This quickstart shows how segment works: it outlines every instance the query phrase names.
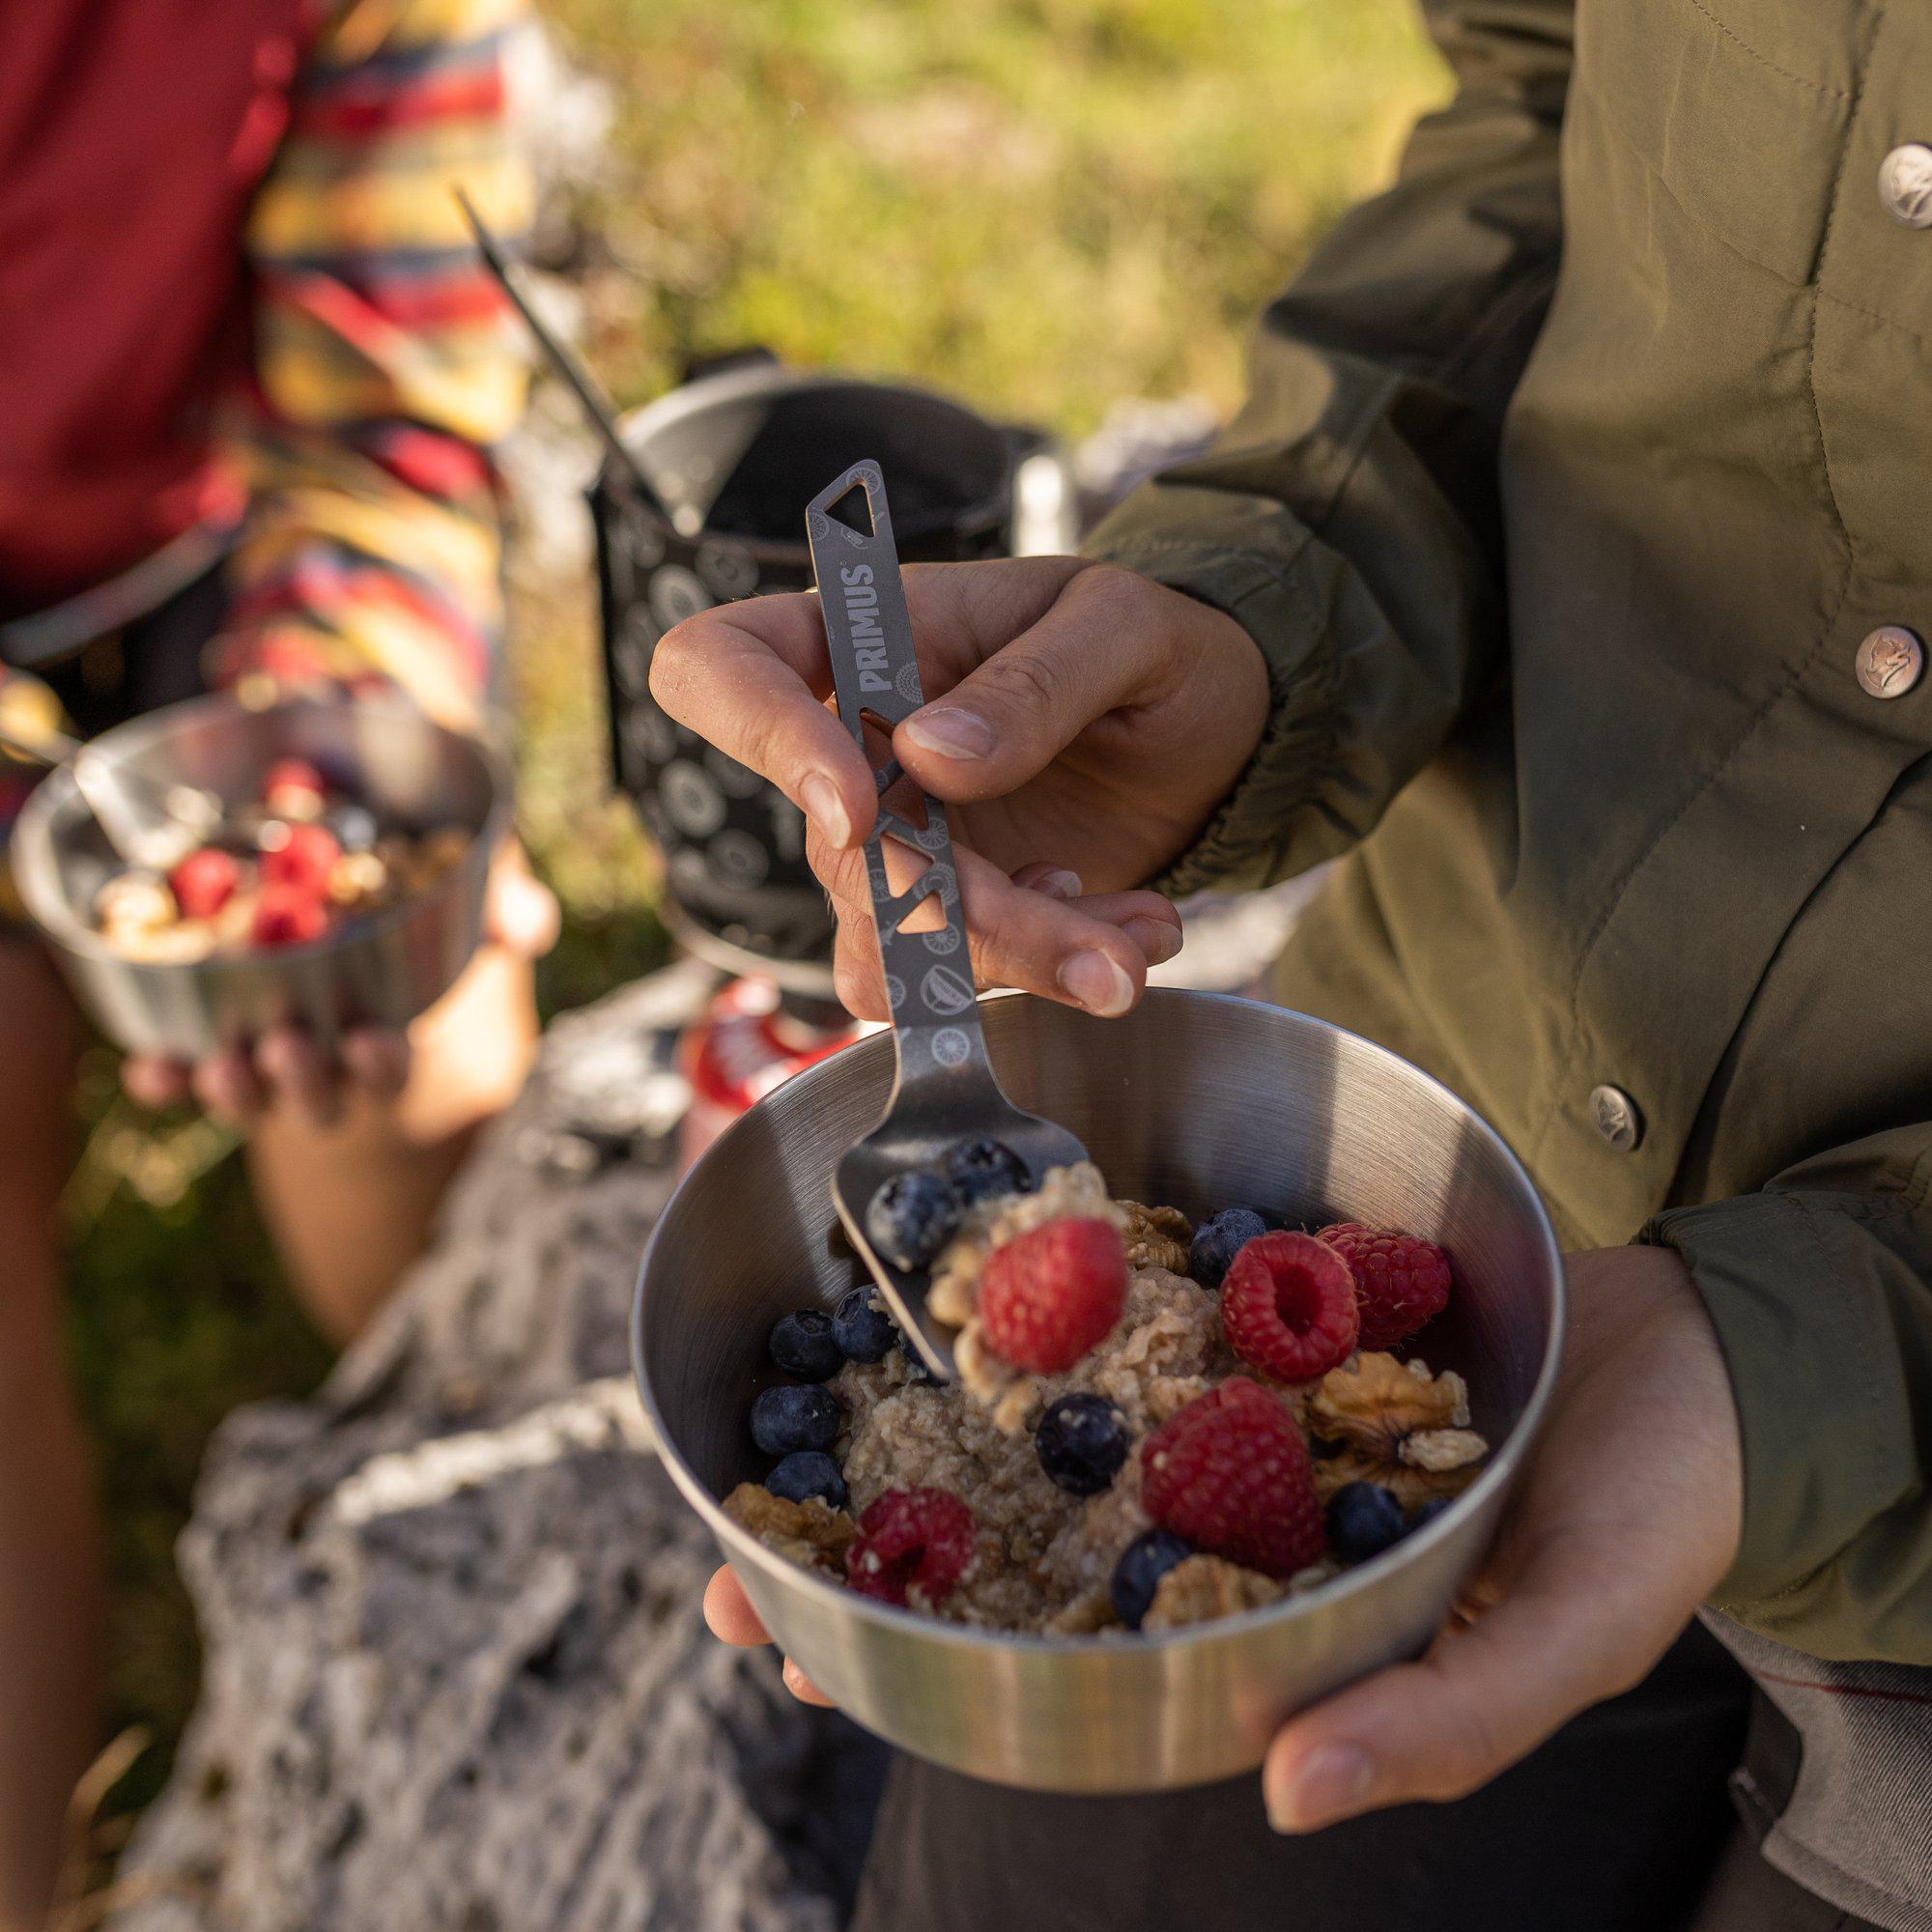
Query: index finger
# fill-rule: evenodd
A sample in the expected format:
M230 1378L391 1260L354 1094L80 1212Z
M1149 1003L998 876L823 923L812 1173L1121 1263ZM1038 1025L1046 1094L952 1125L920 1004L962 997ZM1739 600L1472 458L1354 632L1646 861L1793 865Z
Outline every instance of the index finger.
M843 725L823 702L831 684L822 621L815 598L795 594L750 600L702 612L668 631L654 651L650 676L651 696L670 716L729 756L772 781L801 809L827 842L843 849L865 836L874 820L875 797L870 768Z
M703 1603L704 1619L714 1634L725 1643L740 1647L751 1647L769 1643L770 1637L733 1572L726 1565L715 1572L706 1588Z

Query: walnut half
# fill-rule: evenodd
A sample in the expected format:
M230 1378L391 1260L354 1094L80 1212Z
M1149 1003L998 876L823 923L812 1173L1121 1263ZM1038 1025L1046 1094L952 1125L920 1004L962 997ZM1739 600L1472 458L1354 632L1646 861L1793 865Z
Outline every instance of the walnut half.
M1151 1633L1205 1622L1277 1603L1287 1594L1283 1585L1266 1577L1209 1554L1194 1554L1178 1563L1161 1577L1142 1627Z
M1129 1267L1157 1266L1175 1274L1185 1275L1192 1229L1185 1215L1170 1207L1151 1207L1123 1199L1115 1204L1126 1214L1123 1235Z
M1306 1405L1305 1425L1312 1435L1335 1446L1336 1453L1314 1463L1317 1489L1324 1501L1348 1482L1368 1481L1387 1489L1406 1510L1435 1496L1454 1496L1472 1482L1490 1445L1469 1427L1466 1385L1453 1371L1433 1376L1423 1362L1403 1363L1387 1352L1360 1353L1322 1378Z
M858 1532L853 1518L813 1496L801 1503L777 1496L759 1485L744 1481L724 1499L723 1507L727 1515L774 1551L806 1568L827 1568L842 1573L846 1552Z

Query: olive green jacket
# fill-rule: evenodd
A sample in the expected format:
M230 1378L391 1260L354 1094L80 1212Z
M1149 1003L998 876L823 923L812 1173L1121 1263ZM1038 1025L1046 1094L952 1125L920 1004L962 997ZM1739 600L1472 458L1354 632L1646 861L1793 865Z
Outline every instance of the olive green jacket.
M1932 0L1445 0L1428 9L1462 92L1415 134L1396 187L1346 220L1260 327L1250 404L1218 447L1130 498L1093 548L1233 613L1266 655L1274 712L1257 757L1171 886L1257 885L1348 854L1291 946L1282 996L1395 1045L1473 1101L1525 1158L1572 1245L1661 1238L1686 1255L1719 1327L1743 1411L1747 1500L1744 1547L1718 1601L1741 1624L1818 1656L1932 1664L1932 679L1912 683L1909 639L1872 650L1875 696L1857 675L1861 641L1893 625L1932 641L1932 227L1909 226L1911 168L1887 157L1932 137Z

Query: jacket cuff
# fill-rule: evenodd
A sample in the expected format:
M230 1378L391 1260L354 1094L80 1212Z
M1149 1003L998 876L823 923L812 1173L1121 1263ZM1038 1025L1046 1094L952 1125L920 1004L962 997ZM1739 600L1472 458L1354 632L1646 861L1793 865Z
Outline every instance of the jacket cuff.
M1852 1200L1826 1208L1804 1196L1769 1192L1663 1212L1647 1225L1639 1238L1675 1249L1686 1263L1717 1330L1734 1390L1742 1435L1745 1496L1741 1548L1712 1601L1755 1627L1822 1655L1839 1654L1850 1627L1831 1568L1852 1541L1914 1484L1912 1420L1875 1265L1875 1242Z
M1300 578L1298 550L1285 557L1276 546L1265 553L1198 534L1177 539L1124 529L1113 536L1104 524L1083 554L1122 566L1220 611L1242 626L1262 652L1269 681L1269 720L1252 758L1193 846L1149 885L1177 898L1209 888L1233 889L1265 886L1316 860L1297 860L1292 850L1293 832L1305 810L1321 795L1323 777L1335 761L1337 665L1332 653L1321 650L1325 621Z

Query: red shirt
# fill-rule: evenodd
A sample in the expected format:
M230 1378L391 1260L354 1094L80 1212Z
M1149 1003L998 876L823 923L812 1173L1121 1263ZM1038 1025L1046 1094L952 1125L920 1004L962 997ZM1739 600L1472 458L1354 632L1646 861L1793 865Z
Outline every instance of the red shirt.
M213 454L212 423L219 397L245 373L248 357L243 234L251 198L278 151L301 51L301 0L35 0L10 8L0 67L0 618L51 604L134 564L196 523L240 512L242 486Z

